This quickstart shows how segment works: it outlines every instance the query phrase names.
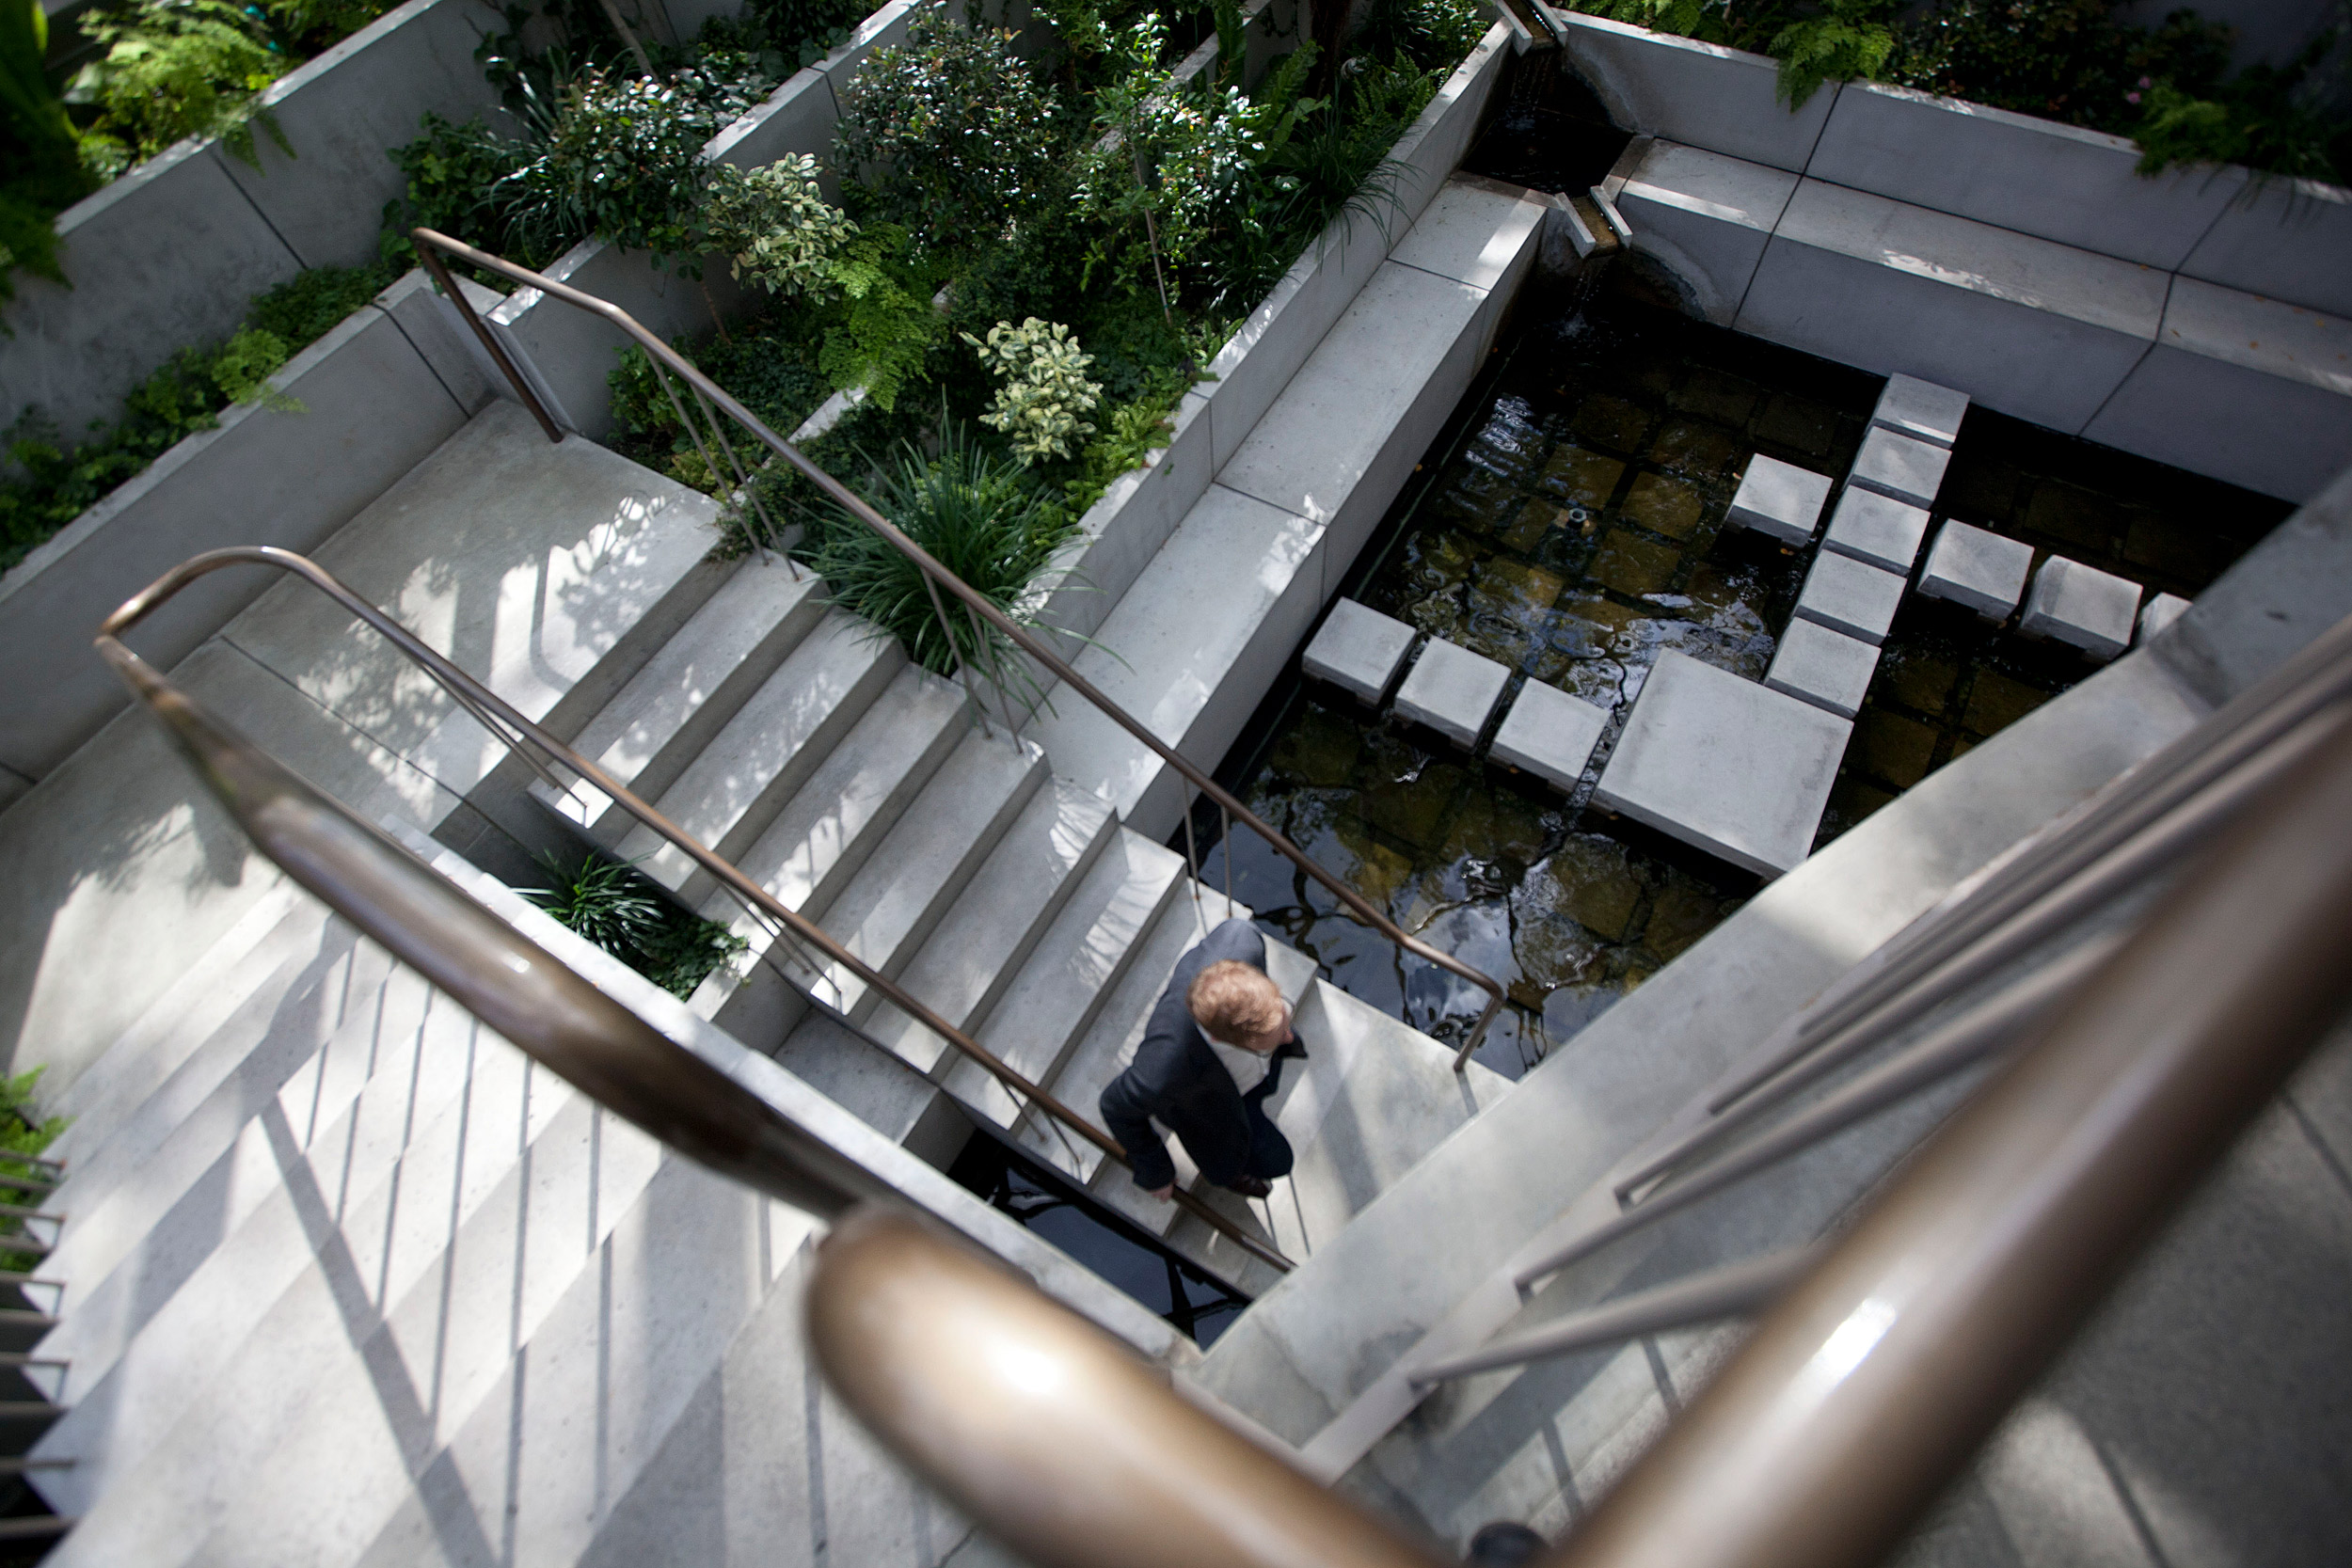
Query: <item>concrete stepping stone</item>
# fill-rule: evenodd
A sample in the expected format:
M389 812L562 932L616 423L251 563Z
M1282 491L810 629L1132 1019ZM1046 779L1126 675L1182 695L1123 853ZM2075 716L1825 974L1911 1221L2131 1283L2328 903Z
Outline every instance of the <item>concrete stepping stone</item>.
M1947 522L1931 550L1917 584L1921 594L1963 605L1989 620L2002 621L2014 610L2024 593L2032 560L2031 546L1974 526L1954 521Z
M1607 725L1609 711L1566 694L1558 689L1531 680L1525 684L1507 712L1489 749L1489 755L1499 762L1530 771L1564 791L1574 791Z
M1931 516L1927 510L1873 491L1849 486L1840 497L1822 542L1827 548L1883 568L1908 576L1924 542Z
M2174 594L2159 592L2139 611L2137 623L2138 639L2142 643L2150 641L2167 628L2190 608L2191 601Z
M1413 627L1347 598L1336 602L1301 658L1306 674L1340 687L1375 708L1386 699L1415 637Z
M1802 589L1796 609L1796 615L1874 645L1882 642L1899 607L1907 580L1903 577L1851 557L1826 551L1818 555Z
M1899 373L1890 376L1872 414L1872 424L1949 448L1954 445L1970 400L1965 393Z
M1764 682L1767 687L1801 699L1843 719L1853 720L1866 696L1882 651L1878 646L1807 620L1793 620L1780 642Z
M2067 558L2052 556L2036 572L2018 628L2026 636L2049 638L2077 647L2095 659L2106 662L2122 653L2131 643L2139 599L2138 584Z
M1755 529L1788 545L1803 545L1812 540L1834 482L1828 477L1762 454L1754 456L1732 501L1727 519L1734 525Z
M1509 679L1510 670L1498 662L1437 638L1431 640L1398 690L1395 711L1435 730L1466 750L1475 743Z
M1596 802L1764 877L1778 877L1808 856L1852 726L1814 705L1667 650L1650 671L1596 791Z
M1931 506L1951 456L1949 449L1876 425L1867 435L1850 476L1850 482L1920 506Z

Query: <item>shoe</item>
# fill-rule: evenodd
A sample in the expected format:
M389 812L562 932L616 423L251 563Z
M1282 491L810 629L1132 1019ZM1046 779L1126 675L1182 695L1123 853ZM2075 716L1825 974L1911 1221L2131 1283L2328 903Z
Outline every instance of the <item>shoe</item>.
M1270 1196L1272 1185L1264 1179L1253 1176L1244 1175L1226 1184L1228 1189L1248 1198L1264 1198Z

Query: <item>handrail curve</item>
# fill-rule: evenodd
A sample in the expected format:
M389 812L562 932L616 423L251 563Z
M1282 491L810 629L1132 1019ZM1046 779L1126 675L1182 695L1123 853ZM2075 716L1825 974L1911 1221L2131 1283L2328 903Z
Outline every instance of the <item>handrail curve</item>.
M182 562L117 609L102 625L95 647L132 689L180 736L192 721L179 716L193 713L248 752L262 753L207 715L118 639L198 578L229 567L253 563L286 572L327 596L380 634L496 737L548 777L543 758L574 771L641 823L689 856L755 917L821 952L986 1070L1009 1089L1122 1164L1132 1164L1116 1137L1078 1114L780 900L590 761L584 758L306 557L271 546L215 548ZM1199 1197L1179 1188L1172 1196L1179 1207L1277 1270L1288 1272L1293 1262ZM211 761L199 761L217 792L222 786ZM230 754L216 748L206 756Z
M960 600L966 613L985 622L1067 687L1151 750L1203 796L1216 803L1227 825L1242 823L1339 899L1351 912L1394 944L1487 992L1488 1000L1454 1056L1454 1071L1462 1072L1508 997L1503 983L1406 931L1338 877L1327 871L1081 674L1045 641L961 580L850 488L812 461L628 313L608 301L499 258L426 227L410 230L426 268L551 439L561 439L555 422L520 370L466 297L437 250L589 312L612 324L638 345L657 367L681 378L704 406L721 409L834 501L897 549L922 571L944 626L947 618L938 596L943 592ZM722 472L702 444L701 434L665 381L664 386L714 476ZM759 505L750 476L713 420L731 469ZM1189 848L1190 813L1185 815Z

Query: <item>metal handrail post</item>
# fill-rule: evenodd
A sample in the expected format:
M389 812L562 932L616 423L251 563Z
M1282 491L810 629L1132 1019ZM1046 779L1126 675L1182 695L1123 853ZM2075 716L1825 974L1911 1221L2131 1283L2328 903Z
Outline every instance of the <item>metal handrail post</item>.
M1073 691L1104 714L1342 901L1351 912L1403 950L1450 972L1487 992L1489 999L1455 1056L1454 1070L1461 1072L1508 998L1502 982L1408 933L1341 879L1322 867L1076 671L1044 641L952 573L863 499L807 457L617 306L485 252L425 227L411 230L421 253L432 246L606 319L755 436L831 499L925 571L928 582L953 594ZM518 373L501 354L499 361L528 398Z
M273 546L235 546L206 552L183 562L115 610L103 624L95 646L138 696L154 707L166 693L191 709L194 705L118 640L129 629L198 578L238 564L262 564L293 574L370 626L477 717L488 713L613 800L633 817L681 850L739 901L773 920L864 981L1023 1098L1075 1130L1109 1157L1127 1163L1126 1151L1110 1133L1095 1126L748 878L589 760L581 756L308 559ZM1287 1271L1293 1263L1187 1191L1174 1194L1176 1204L1273 1267Z

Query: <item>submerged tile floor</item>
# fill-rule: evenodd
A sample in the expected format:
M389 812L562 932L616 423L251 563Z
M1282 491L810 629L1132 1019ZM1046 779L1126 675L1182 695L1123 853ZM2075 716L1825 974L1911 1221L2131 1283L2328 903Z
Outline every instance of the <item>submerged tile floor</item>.
M1851 464L1880 387L1878 378L1697 323L1614 292L1561 319L1524 325L1359 563L1354 598L1511 667L1616 712L1594 772L1660 650L1669 647L1754 680L1764 676L1812 557L1724 522L1742 466L1755 451L1838 476ZM1756 889L1753 876L1587 805L1593 773L1572 798L1454 752L1437 736L1372 716L1341 691L1289 679L1227 759L1226 782L1266 818L1408 928L1510 983L1513 1005L1481 1056L1516 1076L1712 928ZM2191 597L2286 514L2285 506L1976 409L1968 415L1936 511L2133 578ZM2028 640L1914 593L1899 612L1843 761L1817 846L2097 668L2071 649ZM1458 1037L1478 1006L1476 990L1375 938L1324 892L1247 835L1233 847L1233 894L1351 991L1441 1037ZM1207 878L1226 875L1223 850L1203 841Z

